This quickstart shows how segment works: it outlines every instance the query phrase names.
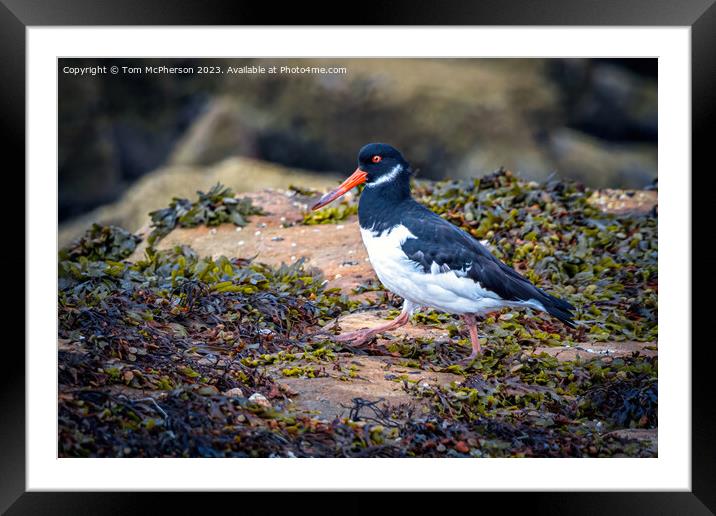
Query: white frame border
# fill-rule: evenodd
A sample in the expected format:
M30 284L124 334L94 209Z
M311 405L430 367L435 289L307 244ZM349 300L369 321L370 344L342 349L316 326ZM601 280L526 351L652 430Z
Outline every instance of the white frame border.
M691 490L691 420L690 225L691 143L690 27L487 27L381 28L91 27L28 27L27 32L27 304L26 359L27 377L27 490L218 490L321 489L422 490L426 489L491 490ZM659 457L650 459L421 459L333 459L311 460L265 459L57 459L56 313L57 185L57 57L272 57L296 57L659 57L659 180L661 193L659 209L660 271Z

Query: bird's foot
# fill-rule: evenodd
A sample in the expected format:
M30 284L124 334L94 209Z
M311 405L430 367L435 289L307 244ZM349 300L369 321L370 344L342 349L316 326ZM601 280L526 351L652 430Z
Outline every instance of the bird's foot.
M335 336L334 340L338 342L351 342L355 346L362 346L369 342L376 333L368 328L354 331L340 334Z
M472 364L474 360L476 360L480 355L480 354L473 352L468 357L461 359L457 361L457 365L464 366L468 366Z

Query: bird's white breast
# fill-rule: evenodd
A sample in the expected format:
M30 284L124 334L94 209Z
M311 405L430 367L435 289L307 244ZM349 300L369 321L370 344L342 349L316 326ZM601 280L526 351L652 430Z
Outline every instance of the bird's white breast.
M382 232L361 228L361 235L372 265L378 277L386 288L417 305L433 307L451 313L477 313L495 310L507 304L493 292L486 290L477 282L467 277L463 271L442 270L438 264L433 263L429 271L425 272L421 265L409 259L400 246L408 239L417 237L406 227L400 224Z

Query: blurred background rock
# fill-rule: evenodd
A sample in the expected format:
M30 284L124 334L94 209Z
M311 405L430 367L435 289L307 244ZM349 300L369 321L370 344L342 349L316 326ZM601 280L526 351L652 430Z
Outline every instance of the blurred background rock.
M91 222L115 223L134 231L146 222L148 211L167 205L173 196L189 197L219 181L239 192L293 184L318 188L330 186L353 170L357 151L365 142L386 141L403 150L420 177L437 179L481 176L503 165L523 177L542 181L550 176L576 179L592 187L643 188L657 177L657 60L651 59L196 59L60 59L59 64L59 202L60 246L78 237ZM179 66L346 66L347 74L187 74L131 74L78 76L62 73L63 66L142 66L149 65Z

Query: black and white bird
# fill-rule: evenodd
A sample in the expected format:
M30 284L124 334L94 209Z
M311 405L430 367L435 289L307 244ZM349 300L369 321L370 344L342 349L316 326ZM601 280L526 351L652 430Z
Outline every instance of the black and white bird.
M528 307L546 312L573 328L573 305L541 290L513 269L497 259L475 238L442 218L414 200L410 191L411 167L398 150L388 144L372 143L363 147L358 154L358 169L338 187L325 195L313 206L314 210L323 207L358 185L366 183L359 201L358 213L361 235L372 265L379 279L386 288L404 299L402 312L396 319L379 327L355 331L337 336L338 340L351 341L358 345L365 343L375 335L405 325L416 308L429 307L461 316L469 331L472 345L471 360L479 354L481 348L475 316L498 310L504 307Z

